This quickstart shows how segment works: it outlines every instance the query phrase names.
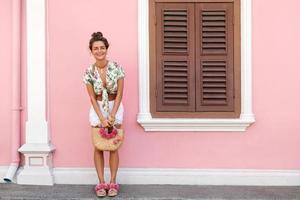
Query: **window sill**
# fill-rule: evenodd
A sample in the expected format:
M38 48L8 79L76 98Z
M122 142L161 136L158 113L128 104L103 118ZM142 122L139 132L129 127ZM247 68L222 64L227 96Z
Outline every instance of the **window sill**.
M206 119L184 118L152 118L150 114L138 114L137 120L141 125L145 131L245 131L248 126L255 121L254 116L252 115L243 115L238 119Z

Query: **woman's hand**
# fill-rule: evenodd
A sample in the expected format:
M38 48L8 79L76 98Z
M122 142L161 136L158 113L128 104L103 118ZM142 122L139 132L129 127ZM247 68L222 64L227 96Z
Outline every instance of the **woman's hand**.
M108 119L111 125L113 125L115 121L115 116L113 115L109 115Z
M111 126L111 124L109 120L107 119L104 119L100 120L102 127L106 128Z

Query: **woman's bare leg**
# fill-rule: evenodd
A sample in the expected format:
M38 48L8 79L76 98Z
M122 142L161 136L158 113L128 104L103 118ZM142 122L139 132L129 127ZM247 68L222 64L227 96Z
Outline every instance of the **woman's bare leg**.
M117 171L118 171L119 161L119 157L118 150L114 151L110 151L110 155L109 159L110 169L111 177L110 182L112 183L116 183ZM117 128L122 128L122 125L120 124L114 126Z
M94 162L98 177L100 183L104 183L105 182L104 175L104 160L103 151L101 151L95 148L94 153Z
M114 151L110 151L110 156L109 160L110 168L111 177L110 182L112 183L116 183L116 179L118 168L119 163L119 159L118 150Z

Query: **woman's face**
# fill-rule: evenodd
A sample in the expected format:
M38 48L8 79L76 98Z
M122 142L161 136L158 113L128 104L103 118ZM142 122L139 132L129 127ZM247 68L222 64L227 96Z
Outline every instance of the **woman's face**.
M102 60L106 59L107 51L107 49L102 41L95 41L92 46L92 53L95 59L98 60Z

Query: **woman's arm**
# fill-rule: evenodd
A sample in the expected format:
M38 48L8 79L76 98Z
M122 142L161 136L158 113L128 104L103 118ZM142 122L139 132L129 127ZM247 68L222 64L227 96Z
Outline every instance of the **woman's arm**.
M120 78L122 79L118 79L117 82L117 93L114 103L112 111L110 115L110 116L114 118L117 111L121 102L123 94L124 80L124 78Z
M109 126L108 120L104 118L104 117L100 109L96 99L96 95L92 86L93 85L87 84L86 85L86 86L90 99L92 105L101 123L103 127L105 127Z

